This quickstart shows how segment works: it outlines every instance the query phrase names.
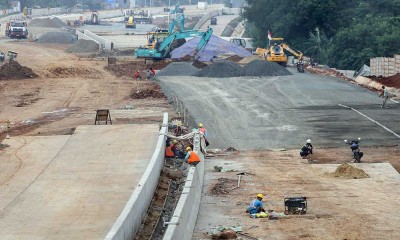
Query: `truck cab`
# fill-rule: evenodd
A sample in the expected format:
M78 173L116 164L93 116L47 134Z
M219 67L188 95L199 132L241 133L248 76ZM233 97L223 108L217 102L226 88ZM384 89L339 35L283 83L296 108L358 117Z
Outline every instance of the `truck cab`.
M27 23L25 21L19 20L12 20L6 24L6 26L5 35L11 38L22 38L26 39L28 35Z

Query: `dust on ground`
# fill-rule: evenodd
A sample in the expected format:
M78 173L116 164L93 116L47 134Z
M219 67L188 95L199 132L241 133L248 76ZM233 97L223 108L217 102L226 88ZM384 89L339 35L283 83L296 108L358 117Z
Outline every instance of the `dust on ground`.
M107 65L107 58L80 58L64 51L69 45L38 44L23 41L19 42L8 42L2 43L2 47L18 52L18 63L29 68L40 76L34 79L28 78L14 80L0 81L0 142L7 135L11 136L24 135L38 135L71 134L78 125L93 125L97 109L111 109L113 124L140 123L159 123L162 119L162 113L167 112L173 117L175 115L164 97L155 98L153 94L136 99L130 96L133 89L137 89L137 84L140 84L140 90L144 92L148 88L154 91L154 84L143 84L126 77L119 78L103 68ZM132 110L119 110L128 105L133 106ZM9 128L5 127L9 121Z
M274 151L251 151L237 152L232 155L216 156L205 160L205 185L203 189L203 195L193 239L212 239L207 233L214 227L223 226L241 226L246 235L260 239L398 239L400 235L397 230L400 226L400 211L393 208L393 199L400 194L400 178L394 169L387 163L369 163L353 164L371 177L360 179L337 178L326 175L334 172L339 165L323 164L311 164L305 159L301 159L297 151ZM264 208L280 213L284 212L284 197L307 197L308 205L307 215L288 215L275 220L250 218L245 210L258 193L264 194ZM242 176L239 189L223 194L213 194L214 186L220 183L220 179L227 179L238 180L237 176L238 172L249 172L256 174ZM380 147L369 153L372 157L389 158L393 156L387 151L388 147ZM214 166L238 170L236 172L214 172ZM351 162L351 154L347 154L347 162ZM338 155L342 153L332 149Z

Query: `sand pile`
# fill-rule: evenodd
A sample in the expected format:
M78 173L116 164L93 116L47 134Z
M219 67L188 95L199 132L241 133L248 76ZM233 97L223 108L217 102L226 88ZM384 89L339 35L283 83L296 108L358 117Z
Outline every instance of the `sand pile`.
M77 40L77 35L66 32L47 32L39 37L37 41L39 43L61 44L71 44L76 42Z
M191 76L197 73L198 69L188 62L173 62L159 72L158 71L157 76Z
M249 63L243 67L245 77L246 76L278 76L293 75L286 68L276 63L267 61L265 60L254 60Z
M30 78L34 78L38 77L38 75L34 73L32 69L21 65L17 62L13 61L9 63L6 63L2 66L0 68L0 80L16 80Z
M345 163L345 164L340 165L336 170L335 172L328 174L331 176L341 178L352 179L356 179L367 178L370 176L361 169L357 168L349 164Z
M89 40L79 39L78 41L73 44L75 45L73 45L66 50L69 53L91 53L96 52L99 50L99 46L98 43L94 42L95 41Z
M51 17L53 18L40 18L34 19L31 21L30 21L28 25L32 27L36 27L55 28L60 28L66 26L66 25L63 21L56 17Z
M225 78L232 77L238 77L243 75L243 68L238 64L231 61L223 60L214 63L208 66L197 72L194 76L201 77Z

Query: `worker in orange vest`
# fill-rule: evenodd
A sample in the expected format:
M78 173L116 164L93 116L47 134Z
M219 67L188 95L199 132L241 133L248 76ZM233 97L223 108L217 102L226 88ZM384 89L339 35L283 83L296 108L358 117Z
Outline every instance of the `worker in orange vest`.
M191 147L187 147L186 149L187 153L185 159L186 162L192 166L196 166L201 161L199 156L193 151L192 151Z
M170 145L166 147L165 152L165 157L167 157L174 158L175 156L175 155L172 149L171 150L172 146Z

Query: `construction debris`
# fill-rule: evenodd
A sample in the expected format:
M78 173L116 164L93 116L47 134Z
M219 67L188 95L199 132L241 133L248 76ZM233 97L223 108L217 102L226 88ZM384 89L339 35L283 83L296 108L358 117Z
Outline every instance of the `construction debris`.
M190 63L186 62L173 62L159 72L158 71L157 76L191 76L197 73L198 71L199 70Z
M239 65L238 64L231 61L226 60L222 60L208 66L197 72L194 76L201 77L225 78L234 77L239 77L243 75L243 68Z
M77 40L77 35L66 32L47 32L39 37L37 40L38 43L42 43L59 44L72 44L76 42Z
M32 27L37 27L54 28L60 28L66 26L66 25L63 21L56 17L51 17L53 18L37 18L30 21L28 25Z
M249 63L243 67L245 77L246 76L278 76L293 75L286 68L274 62L270 62L265 60L254 60Z
M342 164L337 168L335 172L328 174L331 176L339 178L354 179L368 178L370 176L361 169L355 167L347 163L343 163L345 164Z
M398 73L392 76L386 77L369 76L369 78L373 79L373 80L378 82L388 87L400 88L400 73Z
M0 67L0 80L16 80L30 78L34 78L38 77L38 75L34 73L32 69L21 65L17 62L15 61L11 61L13 62L6 63Z
M160 86L152 82L149 82L136 88L132 89L130 96L131 98L136 99L155 98L165 98L165 96L163 92L161 90Z
M66 50L66 52L71 53L91 53L99 51L99 44L91 40L89 40L79 39L78 41L73 44L75 45L73 45Z

